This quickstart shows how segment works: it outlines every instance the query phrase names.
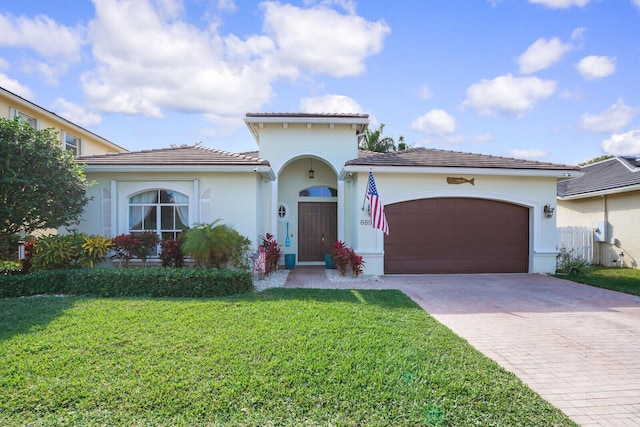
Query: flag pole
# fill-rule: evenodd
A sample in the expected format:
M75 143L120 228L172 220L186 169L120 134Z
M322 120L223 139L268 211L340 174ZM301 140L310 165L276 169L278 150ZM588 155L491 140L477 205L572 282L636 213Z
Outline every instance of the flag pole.
M366 188L364 194L363 204L362 206L362 210L363 212L365 208L365 204L367 199L368 185L369 179L367 176L367 181ZM371 167L369 171L371 174L372 169Z

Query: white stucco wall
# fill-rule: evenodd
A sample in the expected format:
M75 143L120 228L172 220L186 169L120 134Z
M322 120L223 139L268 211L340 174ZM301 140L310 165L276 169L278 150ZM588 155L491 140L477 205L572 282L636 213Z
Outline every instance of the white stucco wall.
M264 224L264 218L257 214L263 194L256 189L264 187L258 175L254 173L155 173L87 173L87 178L96 182L89 190L88 195L93 200L87 205L78 231L94 234L100 234L113 236L128 232L129 217L128 204L129 197L142 191L153 189L167 189L177 191L189 197L189 225L210 222L219 218L224 223L231 225L241 234L251 239L255 248L260 231L257 226ZM209 189L211 196L210 213L201 198ZM110 231L105 231L110 222ZM110 194L110 202L105 196Z
M374 175L379 195L385 205L411 200L439 197L466 197L488 199L513 203L530 208L530 250L529 273L555 273L556 255L556 227L555 216L547 219L542 211L545 204L555 205L556 179L551 177L502 176L466 174L467 178L475 178L473 187L469 184L453 185L447 183L445 174L409 174L378 172L373 169ZM383 273L384 233L371 227L367 210L362 211L362 204L366 191L368 173L358 173L356 178L346 184L355 195L350 201L350 209L356 212L355 216L350 217L345 234L356 238L351 242L347 242L355 247L357 252L364 256L366 262L365 273L378 275ZM393 233L394 224L389 223L390 233Z

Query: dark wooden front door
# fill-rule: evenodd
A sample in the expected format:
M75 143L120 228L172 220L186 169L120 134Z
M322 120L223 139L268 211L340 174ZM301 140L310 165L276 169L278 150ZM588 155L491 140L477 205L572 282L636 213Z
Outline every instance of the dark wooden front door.
M330 253L332 245L337 239L337 204L334 202L322 202L318 203L308 202L300 202L298 206L298 243L299 261L324 261L324 253Z

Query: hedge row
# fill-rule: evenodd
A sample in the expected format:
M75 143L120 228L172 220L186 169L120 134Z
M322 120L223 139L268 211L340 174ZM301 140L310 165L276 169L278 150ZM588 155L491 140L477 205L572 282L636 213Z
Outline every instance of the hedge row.
M87 268L74 270L54 270L22 275L8 275L0 276L0 298L27 296L45 294L90 295L105 297L129 297L133 296L156 297L216 297L250 292L254 290L251 273L247 271L240 271L205 269L141 268Z

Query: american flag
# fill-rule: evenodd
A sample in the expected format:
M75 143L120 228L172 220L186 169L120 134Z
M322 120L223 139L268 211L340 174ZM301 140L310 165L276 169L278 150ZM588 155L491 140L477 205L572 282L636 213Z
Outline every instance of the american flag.
M389 235L389 227L384 212L383 205L379 197L372 172L370 172L369 177L367 193L367 197L369 200L369 204L372 220L372 226L383 231L385 234Z

